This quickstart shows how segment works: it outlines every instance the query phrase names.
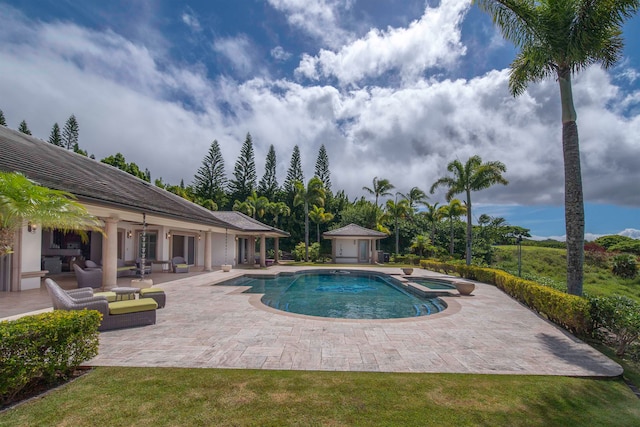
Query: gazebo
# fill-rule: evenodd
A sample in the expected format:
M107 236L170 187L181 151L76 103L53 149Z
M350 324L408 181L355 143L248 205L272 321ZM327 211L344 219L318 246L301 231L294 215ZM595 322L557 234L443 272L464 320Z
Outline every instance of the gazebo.
M376 248L376 241L388 237L385 233L365 228L355 224L349 224L349 225L323 233L323 238L332 240L332 262L338 264L353 263L374 264L377 260L375 248Z

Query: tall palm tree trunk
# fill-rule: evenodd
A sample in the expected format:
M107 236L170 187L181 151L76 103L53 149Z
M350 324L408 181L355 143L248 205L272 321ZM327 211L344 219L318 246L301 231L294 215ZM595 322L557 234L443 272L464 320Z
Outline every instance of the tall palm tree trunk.
M575 295L582 295L583 287L584 239L584 208L578 133L576 121L577 116L573 104L570 68L558 70L558 78L560 89L562 108L562 118L563 124L562 135L564 162L565 184L565 215L567 258L567 283L568 293Z
M471 249L472 247L472 224L471 201L471 195L470 190L466 190L467 202L467 218L466 241L466 249L465 253L466 257L466 265L471 265L472 253Z
M305 201L304 205L305 215L305 261L308 262L309 260L309 221L308 202Z
M453 217L450 217L450 255L453 256L454 252L454 234L453 221Z
M396 215L395 224L395 244L396 254L399 254L399 237L398 222L397 217Z

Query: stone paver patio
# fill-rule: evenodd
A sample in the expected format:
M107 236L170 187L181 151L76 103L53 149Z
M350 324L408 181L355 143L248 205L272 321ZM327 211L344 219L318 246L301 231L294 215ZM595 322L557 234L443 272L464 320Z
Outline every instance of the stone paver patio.
M224 273L218 271L161 284L167 295L167 307L157 312L157 324L152 326L105 332L100 335L100 352L89 364L104 366L190 367L355 371L560 375L573 376L617 376L623 372L620 366L586 344L541 318L493 286L478 283L472 297L445 297L449 309L435 315L417 318L389 320L344 320L315 318L276 311L261 304L259 295L241 293L247 287L209 286L247 271ZM288 267L273 267L258 274L273 274ZM434 276L438 274L418 269L413 275ZM375 269L397 274L399 268Z

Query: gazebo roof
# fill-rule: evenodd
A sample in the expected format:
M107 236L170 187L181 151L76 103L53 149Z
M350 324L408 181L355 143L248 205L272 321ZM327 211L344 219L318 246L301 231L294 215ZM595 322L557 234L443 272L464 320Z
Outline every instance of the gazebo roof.
M387 234L374 230L368 229L352 223L346 226L333 230L323 233L323 237L330 239L341 237L354 238L352 237L371 238L381 239L387 237Z

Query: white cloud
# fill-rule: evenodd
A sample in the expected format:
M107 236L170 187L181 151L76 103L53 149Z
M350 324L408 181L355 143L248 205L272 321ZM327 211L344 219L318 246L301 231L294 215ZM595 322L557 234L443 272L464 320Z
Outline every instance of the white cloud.
M271 50L270 53L272 57L278 61L287 61L292 55L291 53L286 51L282 46L277 46Z
M618 235L629 237L635 239L640 239L640 230L631 228L628 228L618 233Z
M628 237L635 239L640 239L640 230L629 228L621 231L615 234ZM566 241L566 235L561 235L557 236L532 236L531 239L539 241L549 239L560 241ZM586 242L591 242L595 240L600 237L607 235L608 234L596 234L587 232L584 237Z
M199 21L197 17L192 11L187 11L189 12L185 12L181 15L181 19L183 23L189 27L192 31L196 32L200 32L202 29Z
M215 40L213 46L213 50L224 57L230 63L237 74L243 77L247 77L251 75L254 70L255 55L254 48L248 37L243 34L234 37L220 38Z
M342 10L348 10L351 6L354 0L317 0L313 1L303 0L268 0L271 6L285 14L290 25L301 29L313 37L320 40L325 44L331 47L337 47L354 37L351 33L340 26L340 22L339 15Z
M422 79L407 82L400 88L375 86L347 91L328 85L307 86L284 79L255 78L240 83L228 78L208 79L204 70L160 63L159 54L110 31L95 32L69 24L48 24L7 18L0 7L0 16L5 24L0 29L0 88L2 109L11 128L25 118L35 135L46 139L54 122L63 123L73 112L80 122L80 146L100 158L122 151L126 158L169 182L190 182L214 138L220 142L228 172L232 170L247 130L254 136L258 176L270 144L274 144L278 160L278 180L283 182L293 146L300 145L305 176L312 176L319 146L324 143L329 155L334 189L344 189L351 199L363 195L361 188L375 176L387 178L403 193L415 185L426 191L436 179L447 174L446 164L455 158L464 161L471 155L480 154L484 160L499 160L507 164L509 184L474 193L474 204L563 205L563 189L560 115L557 84L553 81L531 86L528 92L515 100L507 93L507 70L495 71L468 80ZM640 207L637 185L640 175L635 159L640 158L640 116L628 118L610 107L628 96L605 72L595 66L575 78L574 91L581 139L585 200ZM217 41L220 54L229 55L250 51L249 42L239 37ZM242 59L238 65L251 68L251 59ZM440 191L431 197L432 202L444 199Z
M322 49L317 56L304 55L296 72L298 76L313 79L336 77L342 85L357 83L365 78L376 78L390 71L397 71L404 80L413 80L420 76L425 70L437 67L441 68L450 66L466 51L460 40L460 24L470 4L464 0L444 0L437 8L427 7L422 17L405 28L388 28L384 31L372 29L363 37L335 51Z

